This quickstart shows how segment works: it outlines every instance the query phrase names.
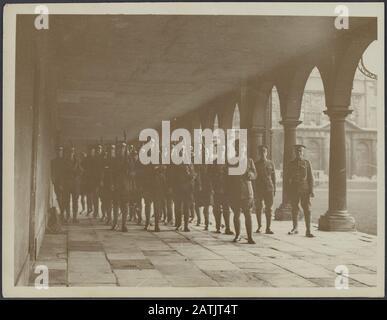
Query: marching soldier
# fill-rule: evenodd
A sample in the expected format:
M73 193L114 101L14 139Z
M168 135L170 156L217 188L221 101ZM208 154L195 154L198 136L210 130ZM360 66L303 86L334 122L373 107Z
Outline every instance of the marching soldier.
M202 191L202 180L201 181L202 174L201 174L205 169L205 164L200 165L198 164L199 165L194 165L194 168L196 175L195 183L194 188L194 197L193 201L191 205L190 214L190 218L191 216L190 222L192 222L196 215L196 226L200 226L201 222L201 218L200 207L203 207L207 199L205 194ZM191 148L191 160L193 164L194 162L194 151L192 147ZM204 175L203 179L205 179Z
M166 196L165 210L166 214L166 224L168 225L172 225L173 223L173 202L174 194L173 189L174 191L173 184L173 165L171 164L167 166L165 172L166 176L166 191L167 189ZM164 148L163 151L165 153L170 152L167 148Z
M181 224L181 214L182 204L179 191L178 178L178 170L179 166L173 163L167 166L166 171L167 195L167 210L170 210L172 216L172 205L168 201L172 200L174 205L174 211L175 225L176 231ZM173 217L170 217L170 223L172 223Z
M113 162L113 172L114 176L113 185L113 208L114 217L113 221L112 230L116 228L118 221L118 209L120 209L122 218L121 232L127 232L126 221L128 212L129 198L129 164L127 156L127 150L125 142L121 142L116 145L120 148L119 149L118 153Z
M257 177L254 184L254 188L256 209L257 220L258 224L258 228L256 232L259 233L262 225L261 222L261 217L263 206L262 207L263 201L265 206L266 226L266 234L273 234L270 227L271 227L272 209L273 201L276 190L276 183L275 170L274 163L270 160L267 159L267 155L268 151L266 146L260 146L259 150L260 158L255 164L256 169L257 173Z
M51 161L51 177L54 188L54 190L59 207L61 220L64 221L65 219L65 213L66 209L64 196L65 196L64 192L65 184L65 170L66 162L64 158L64 147L61 145L59 145L56 150L56 158Z
M224 220L226 229L225 234L231 235L235 234L230 230L230 208L227 191L228 169L226 164L219 163L218 159L215 159L214 164L210 168L210 172L214 194L214 199L213 212L215 219L216 233L220 233L222 215ZM208 225L206 224L205 230L208 230Z
M190 230L188 225L189 221L190 210L194 201L195 181L197 177L193 164L182 164L177 167L178 168L177 175L177 191L178 195L177 196L181 202L181 206L180 215L177 223L176 230L180 229L182 222L182 215L184 218L184 232L189 232ZM189 152L188 149L183 148L181 152Z
M154 165L153 168L154 184L152 197L154 206L155 226L155 232L160 231L159 226L159 221L162 215L167 195L166 169L165 165L160 164L158 165Z
M85 171L83 177L85 183L87 200L87 216L96 209L94 207L95 199L99 182L99 178L95 169L96 161L96 150L94 146L89 146L89 153L87 157L84 162L83 166Z
M83 152L82 151L80 162L81 167L83 168L83 172L81 177L80 192L82 211L81 213L85 212L89 212L89 208L91 208L90 200L88 196L87 195L87 182L85 176L85 168L87 161L87 153Z
M114 189L114 181L115 175L114 177L115 162L116 152L114 143L109 146L107 157L104 161L103 165L103 169L100 184L100 189L102 200L102 215L103 213L102 219L107 218L106 224L110 224L112 220L112 210L118 213L118 208L115 196Z
M200 180L200 187L199 191L197 191L195 199L195 205L197 213L197 226L199 226L201 222L201 215L200 211L203 207L203 212L205 228L204 230L208 230L209 222L209 207L214 205L214 193L211 176L211 165L207 164L202 164L197 166L198 175Z
M70 150L70 155L68 161L68 180L69 178L68 185L68 190L66 200L66 205L68 209L69 214L70 198L72 203L73 222L76 223L78 222L77 218L78 210L78 203L80 194L81 180L82 175L84 171L80 163L79 159L77 159L75 152L75 148L73 145ZM70 217L68 213L68 218Z
M137 215L137 224L140 224L142 219L141 214L141 193L140 189L139 176L140 165L137 151L132 144L129 148L128 158L129 174L129 211L130 221L135 220Z
M144 207L145 215L145 225L144 230L148 230L149 226L151 226L151 212L153 200L154 176L154 171L153 164L141 164L140 174L141 188L141 195L144 200L145 208ZM144 152L142 149L140 152Z
M254 244L255 242L252 237L252 232L251 211L254 199L252 181L256 179L256 170L252 159L248 157L246 172L242 175L229 175L227 183L228 194L232 210L234 214L234 219L235 235L234 242L237 242L241 240L240 233L240 214L242 210L245 217L245 224L249 244ZM238 157L239 145L239 140L235 140L235 151ZM242 150L242 154L240 157L247 157L247 150Z
M93 194L93 215L94 219L99 217L99 213L100 201L102 206L102 198L103 198L101 186L100 184L102 177L104 169L105 155L102 144L99 143L96 148L96 155L94 160L93 161L93 167L92 171L93 173L94 179L92 178Z
M298 222L299 202L301 205L304 213L306 229L306 237L314 237L310 230L311 216L311 207L310 198L314 197L313 188L313 179L312 170L310 162L303 157L304 145L298 144L294 146L295 152L295 159L290 162L288 166L288 175L286 183L287 183L289 192L292 209L292 213L293 229L287 234L292 235L298 233Z

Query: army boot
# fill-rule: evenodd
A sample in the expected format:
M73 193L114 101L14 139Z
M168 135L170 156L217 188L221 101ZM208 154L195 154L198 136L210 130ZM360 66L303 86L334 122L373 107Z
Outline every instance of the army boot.
M256 211L257 221L258 227L256 231L256 233L260 233L261 231L262 226L261 217L262 211L262 207L257 207Z
M293 227L291 231L287 233L290 235L298 234L298 208L296 212L292 212L292 217Z
M267 211L266 214L266 232L264 233L269 234L274 234L271 230L271 221L272 215L271 211Z
M184 215L184 232L190 232L189 225L189 217L188 213Z
M255 242L252 237L252 225L251 216L249 212L248 216L246 213L245 218L245 225L246 231L248 238L248 244L255 244Z
M311 213L309 212L304 212L305 223L306 227L306 237L307 237L311 238L316 237L311 233L310 228Z

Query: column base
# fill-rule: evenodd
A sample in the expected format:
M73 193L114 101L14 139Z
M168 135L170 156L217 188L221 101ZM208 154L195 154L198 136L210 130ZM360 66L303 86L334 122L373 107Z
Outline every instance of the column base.
M322 231L336 231L345 232L356 231L355 223L355 219L350 215L346 213L340 212L328 212L325 214L320 216L319 220L318 229Z
M274 219L278 221L292 221L291 205L289 204L281 204L275 211L274 215ZM299 220L302 220L303 219L303 215L302 211L299 211L299 216L298 214Z

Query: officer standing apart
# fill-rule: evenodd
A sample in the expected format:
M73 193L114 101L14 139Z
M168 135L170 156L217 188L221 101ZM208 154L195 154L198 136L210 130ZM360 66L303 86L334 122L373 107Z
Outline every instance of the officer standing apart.
M298 220L299 204L300 202L304 212L306 230L306 237L314 237L310 230L311 210L311 205L310 198L314 197L313 188L313 179L312 170L310 162L303 157L304 145L296 144L298 145L294 145L295 153L295 159L289 162L287 183L289 192L292 210L293 229L287 234L292 235L298 233Z
M274 197L276 190L276 183L275 170L274 163L270 160L267 159L268 150L266 146L260 146L259 150L259 154L260 158L255 164L257 175L254 186L255 186L255 199L258 228L255 232L260 233L261 227L262 226L261 217L263 206L263 202L265 206L266 226L266 234L273 234L270 227L271 227L272 209Z

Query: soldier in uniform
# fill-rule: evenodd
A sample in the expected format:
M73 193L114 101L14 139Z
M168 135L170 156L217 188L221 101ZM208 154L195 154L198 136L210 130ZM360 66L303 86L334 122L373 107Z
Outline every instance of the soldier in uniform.
M99 213L100 201L102 205L102 197L103 199L102 190L100 184L102 177L104 169L105 155L102 144L98 144L96 147L96 155L93 161L92 170L92 176L91 180L92 180L91 184L93 188L93 214L94 218L99 218Z
M68 180L69 178L68 185L68 192L66 192L66 204L68 212L69 213L70 199L71 199L72 204L73 222L76 223L78 222L77 218L78 210L78 204L80 193L81 179L84 169L83 169L79 160L76 156L75 149L73 145L70 150L70 153L68 161Z
M265 207L266 225L266 234L274 234L271 230L272 207L275 193L276 191L276 183L275 170L274 163L270 160L267 159L268 150L266 146L260 146L259 150L260 158L255 164L256 169L257 173L257 177L254 184L254 189L256 209L257 220L258 224L258 228L256 232L259 233L262 225L261 220L261 216L263 207L262 204L264 203Z
M175 229L179 225L181 225L181 202L178 191L179 187L177 181L178 165L172 163L166 167L166 173L167 195L167 208L170 212L171 217L166 219L171 225L173 218L173 213L174 213L175 222ZM173 202L174 211L172 211L172 204L169 202ZM168 211L167 212L167 218L168 216Z
M88 212L91 206L89 198L87 196L87 182L85 176L85 168L87 161L87 154L86 152L82 152L80 162L81 167L83 168L83 172L81 177L80 192L80 196L82 209L81 213L86 212Z
M65 196L64 192L65 182L65 168L66 164L64 156L64 147L60 144L56 149L56 157L51 162L51 178L54 188L54 190L59 207L61 220L64 221L65 219L65 211L66 209L64 196Z
M160 231L159 226L159 221L162 215L167 195L166 169L166 165L159 164L153 166L153 174L154 178L153 183L154 181L153 192L152 197L154 206L155 228L155 232Z
M226 229L225 234L231 235L235 234L230 230L230 207L228 199L227 188L228 173L228 169L227 165L222 163L218 163L218 159L215 159L214 164L210 168L210 173L214 195L214 199L213 212L215 220L216 229L215 233L220 233L222 216L224 220ZM206 225L205 230L208 230L208 225ZM225 146L217 146L221 148Z
M122 215L121 232L127 232L126 222L127 218L129 201L129 183L130 179L129 174L129 164L127 154L127 148L125 142L117 143L118 153L115 158L113 162L113 172L114 176L113 183L113 211L114 215L112 229L113 230L117 227L118 221L118 210L120 210Z
M228 175L227 184L227 189L231 207L234 214L234 219L235 235L234 242L240 241L240 214L242 210L245 217L245 225L249 244L254 244L255 242L252 237L252 230L251 211L254 199L252 181L256 179L256 171L254 163L252 159L248 157L246 172L242 175ZM235 140L235 151L238 157L239 147L239 140ZM247 157L247 150L242 150L242 154L241 157Z
M131 145L128 152L129 180L129 216L130 221L134 221L137 216L137 224L140 224L142 219L141 214L141 207L142 209L141 200L141 193L139 180L139 176L140 164L137 151L133 145Z
M213 196L214 198L214 193L211 176L211 164L202 164L197 166L198 175L200 180L200 187L199 191L197 191L195 199L195 206L197 213L197 226L199 226L201 222L201 208L203 208L203 214L204 218L205 230L208 230L209 222L209 209L211 205L212 207L214 203Z
M306 237L314 237L310 230L311 216L311 207L310 198L314 197L313 188L313 179L312 170L310 162L303 157L304 145L298 144L294 146L295 152L295 159L290 162L288 166L288 175L286 183L288 187L292 211L293 229L287 234L292 235L298 233L298 220L299 204L301 204L304 213L306 229Z
M202 175L202 171L207 170L203 167L207 166L205 164L199 165L201 164L195 164L194 168L196 175L195 183L194 188L194 194L193 201L191 205L190 214L190 222L192 222L196 215L196 226L200 226L201 222L201 217L200 208L204 206L204 203L208 200L202 191L202 181L201 179ZM195 156L193 147L191 147L191 163L194 163L194 156ZM204 180L207 177L203 176Z
M85 183L86 192L87 200L87 216L94 210L94 205L98 183L99 181L95 171L96 157L96 150L94 146L89 146L89 153L83 164L84 172L83 179Z
M173 164L169 164L171 165L166 166L166 173L165 171L166 177L166 190L167 188L165 205L166 219L166 224L168 225L172 225L173 223L173 200L174 196L173 189L174 191L173 184ZM170 152L166 149L163 149L163 152Z
M150 164L141 164L140 171L141 190L141 194L144 200L145 208L144 207L145 215L145 225L144 230L148 230L149 226L151 226L151 212L153 200L154 176L154 171L153 164L149 163ZM141 149L140 152L144 152Z
M108 153L106 158L103 163L103 169L101 177L100 185L100 189L102 200L102 219L107 218L106 224L110 224L112 220L112 211L118 211L118 206L116 200L114 191L115 165L116 149L114 143L108 147Z
M177 224L176 229L179 230L182 222L181 215L184 217L184 232L189 232L189 220L190 210L192 206L194 199L195 184L197 177L193 164L182 164L178 166L177 179L178 193L178 197L181 201L181 214L178 220ZM189 150L184 148L181 152L189 152Z
M183 208L182 206L183 202L180 187L181 187L180 182L180 169L181 165L177 165L172 162L167 168L166 174L167 180L167 186L173 200L174 208L175 227L176 231L180 229L182 222L182 212ZM171 153L171 157L177 152L174 146Z

